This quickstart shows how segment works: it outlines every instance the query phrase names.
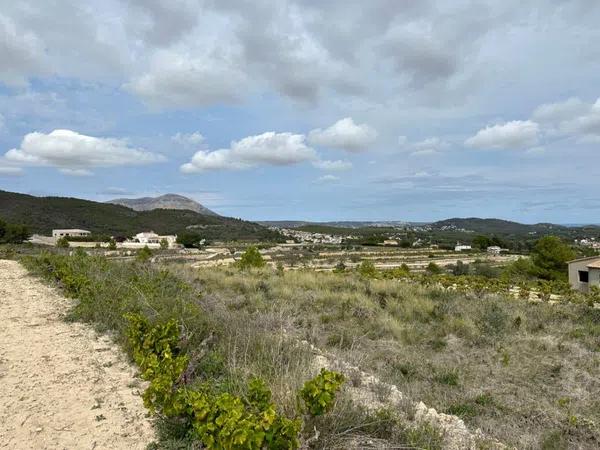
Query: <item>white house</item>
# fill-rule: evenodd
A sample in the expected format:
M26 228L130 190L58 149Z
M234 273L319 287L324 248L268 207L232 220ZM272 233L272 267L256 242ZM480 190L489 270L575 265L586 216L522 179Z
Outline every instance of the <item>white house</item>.
M159 244L160 242L160 236L154 232L150 231L151 232L142 232L135 235L134 238L137 241L142 244Z
M572 288L585 293L589 292L590 286L595 286L600 287L600 256L591 256L593 257L582 258L574 260L568 262L568 270L569 282Z
M134 236L134 240L141 244L147 245L150 244L160 244L161 240L166 240L169 247L173 247L176 243L177 237L176 235L161 235L163 236L157 234L152 231L148 232L143 232L139 233Z
M471 245L467 245L461 244L458 242L457 243L454 250L457 252L459 252L472 249Z
M495 255L499 255L500 254L502 250L501 247L497 246L488 246L487 249L487 253Z
M80 229L53 229L52 232L52 237L56 238L67 237L82 237L91 235L91 231Z

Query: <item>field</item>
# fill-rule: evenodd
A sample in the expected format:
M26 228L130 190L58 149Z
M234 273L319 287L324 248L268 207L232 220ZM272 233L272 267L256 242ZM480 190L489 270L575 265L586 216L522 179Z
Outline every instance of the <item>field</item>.
M461 448L460 439L466 439L475 448L491 448L495 441L519 448L597 448L600 444L599 415L600 311L584 304L532 302L496 294L455 292L394 279L369 279L353 271L333 273L310 270L241 269L230 267L192 269L187 262L110 262L105 259L78 254L73 257L45 256L26 260L30 269L62 284L72 296L80 299L73 311L73 318L94 323L102 330L110 330L125 345L126 324L122 313L139 311L156 323L173 318L182 324L187 352L202 350L194 376L199 380L241 396L245 385L254 376L262 377L271 389L279 412L290 418L301 414L294 393L323 366L342 372L348 378L330 414L306 421L301 440L312 448L387 448L408 445L424 448ZM165 419L160 422L161 439L157 445L164 448L182 448L186 438L181 430ZM449 430L440 425L443 421L425 420L418 402L466 421L466 435L457 421ZM315 440L313 426L320 432Z

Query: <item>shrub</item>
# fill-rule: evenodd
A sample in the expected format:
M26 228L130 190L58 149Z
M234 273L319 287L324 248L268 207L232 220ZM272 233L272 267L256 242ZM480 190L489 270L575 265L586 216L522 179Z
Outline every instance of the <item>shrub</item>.
M152 256L152 251L147 247L149 246L145 246L137 252L137 260L144 262L148 261Z
M237 264L240 268L244 269L249 268L258 268L265 267L266 263L263 258L256 246L249 246L246 250L242 255L240 260Z
M305 383L300 393L309 412L313 416L319 416L329 411L333 406L335 399L335 395L345 381L345 377L339 373L327 370L323 368L315 378Z
M160 242L160 248L163 250L168 249L169 245L167 239L163 238Z
M108 249L111 250L116 250L117 248L116 242L114 238L112 238L109 240Z
M69 248L70 246L68 239L65 237L60 237L56 242L56 247L61 248Z
M377 275L377 271L374 265L371 261L366 260L362 262L358 268L358 271L360 275L366 278L375 278Z
M440 266L433 262L431 262L427 265L426 270L426 272L431 275L435 275L443 273L442 272L442 270Z

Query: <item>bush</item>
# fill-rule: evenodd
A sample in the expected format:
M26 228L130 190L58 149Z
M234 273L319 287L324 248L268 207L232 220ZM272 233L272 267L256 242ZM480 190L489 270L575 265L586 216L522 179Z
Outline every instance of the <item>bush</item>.
M358 268L358 271L360 275L366 278L375 278L377 275L377 271L374 265L371 261L366 260L362 262Z
M300 393L309 412L313 416L320 416L327 412L332 408L335 401L335 395L345 380L344 376L339 373L327 370L323 368L318 376L311 380L305 383L303 388Z
M60 237L56 242L56 247L61 248L69 248L70 246L70 244L67 238L65 237Z
M137 260L142 262L146 262L151 258L153 254L151 250L147 247L149 246L145 246L137 252Z
M433 262L431 262L427 265L426 270L426 272L431 275L435 275L443 273L442 272L442 270L440 266Z
M246 250L242 255L240 260L237 264L240 268L244 269L249 268L258 268L265 267L266 263L263 258L258 249L254 246L249 246Z

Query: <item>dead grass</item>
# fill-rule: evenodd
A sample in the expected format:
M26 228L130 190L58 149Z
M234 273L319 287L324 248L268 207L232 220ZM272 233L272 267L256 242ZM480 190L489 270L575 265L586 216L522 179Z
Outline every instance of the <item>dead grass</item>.
M238 359L251 354L256 364L246 361L240 366L253 368L274 383L279 379L300 380L305 374L296 356L285 362L283 355L290 351L283 336L292 336L334 353L343 359L392 383L409 396L441 411L459 415L473 428L479 428L486 434L519 448L539 448L564 442L568 448L598 448L600 444L600 381L597 375L600 367L600 311L581 305L561 305L535 304L498 295L467 295L407 284L393 280L364 280L353 274L330 274L301 270L276 274L273 270L241 271L226 268L191 270L181 265L168 267L176 275L190 282L199 292L199 302L222 314L231 335L231 355ZM257 329L270 331L274 340L248 352L242 344L247 337L244 333L254 334ZM279 387L279 396L283 399L292 382Z

